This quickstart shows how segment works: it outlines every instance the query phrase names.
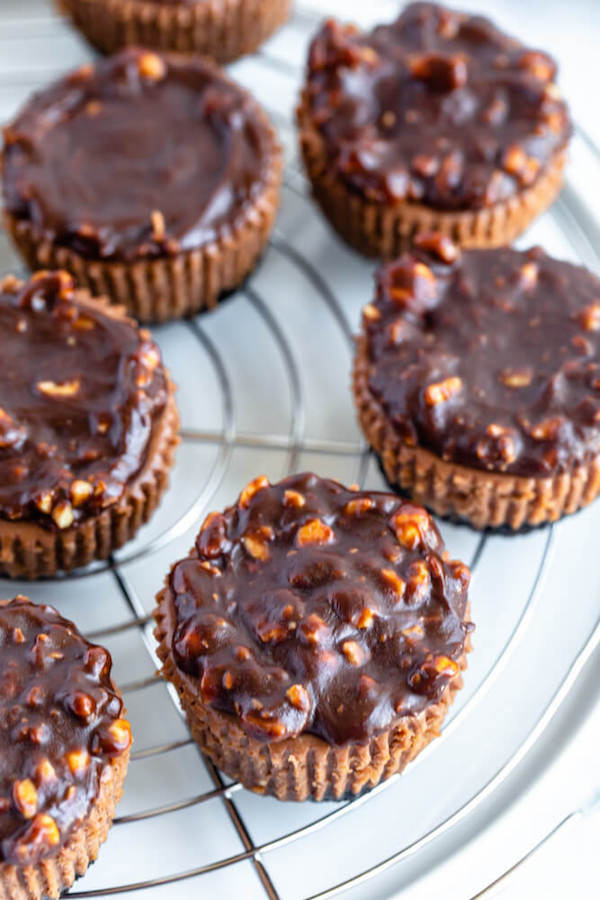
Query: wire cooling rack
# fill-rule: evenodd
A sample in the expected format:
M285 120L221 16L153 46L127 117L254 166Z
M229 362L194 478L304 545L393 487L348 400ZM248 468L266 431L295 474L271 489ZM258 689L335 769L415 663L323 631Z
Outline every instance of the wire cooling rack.
M355 425L349 389L352 337L362 305L371 297L372 267L338 243L312 206L297 157L292 116L307 40L316 22L314 14L297 9L291 22L256 55L232 66L233 75L250 87L269 111L285 145L287 161L281 214L264 260L245 286L214 313L154 330L178 386L183 436L170 488L157 515L136 539L107 562L53 581L32 584L3 581L2 594L26 593L35 600L50 602L111 651L133 725L135 742L124 798L99 860L70 893L70 897L123 897L184 898L197 895L284 898L326 898L347 890L357 897L387 896L406 886L490 821L489 807L566 702L577 679L600 642L600 576L594 567L594 537L600 525L600 504L554 526L513 537L492 536L442 522L440 527L451 552L473 568L472 609L478 628L464 688L450 712L442 734L406 771L353 802L296 805L255 796L226 778L194 747L172 690L157 677L150 610L171 562L188 552L203 514L232 502L245 482L262 471L274 479L305 468L370 487L383 487L382 478ZM89 49L44 0L3 0L0 15L0 116L5 122L31 91L92 56ZM598 229L575 183L569 182L553 209L538 222L522 243L543 243L549 251L599 270ZM600 171L598 151L584 133L577 134L572 154ZM19 269L19 262L2 237L0 267L4 271ZM561 626L560 614L567 597L571 598L568 634Z

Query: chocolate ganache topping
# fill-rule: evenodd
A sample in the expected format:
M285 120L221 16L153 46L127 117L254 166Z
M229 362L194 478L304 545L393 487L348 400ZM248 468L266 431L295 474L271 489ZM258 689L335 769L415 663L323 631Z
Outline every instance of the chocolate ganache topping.
M571 132L567 109L554 82L557 66L547 54L527 48L498 30L487 18L456 12L432 3L412 3L393 24L380 26L368 33L329 20L311 43L305 96L315 126L322 136L330 167L352 189L380 202L415 201L440 210L466 210L491 206L532 185L540 173L566 145Z
M168 384L159 351L148 333L107 305L91 300L74 289L72 277L64 272L39 272L27 284L9 276L0 285L0 333L2 341L2 365L0 369L0 519L30 519L50 529L64 529L118 501L145 461L156 419L164 410L168 396Z
M174 565L159 609L166 614L173 654L179 670L198 680L202 703L234 715L248 734L262 741L276 741L308 732L336 745L366 739L385 730L401 716L417 714L441 697L450 680L458 674L470 625L466 618L469 571L462 563L448 561L440 536L428 512L387 493L355 491L311 474L301 474L271 485L263 475L247 485L236 505L206 518L191 556Z
M539 478L570 470L600 454L600 280L583 268L550 258L538 247L523 253L509 248L460 252L448 239L436 233L417 237L418 251L383 267L377 276L377 299L363 310L363 345L369 367L369 390L381 405L386 416L407 444L422 446L445 460L476 468Z
M72 622L65 620L51 606L37 606L21 596L11 601L0 601L0 862L21 866L34 865L60 848L68 838L73 827L81 823L98 795L102 770L114 759L127 752L131 743L130 725L122 716L122 701L110 678L111 660L109 652L84 640Z
M233 227L263 188L274 152L274 139L266 119L250 96L208 63L187 57L167 56L136 49L128 49L107 60L84 66L34 97L5 132L4 171L5 206L11 214L31 224L37 237L69 248L89 259L129 260L172 254L206 244Z

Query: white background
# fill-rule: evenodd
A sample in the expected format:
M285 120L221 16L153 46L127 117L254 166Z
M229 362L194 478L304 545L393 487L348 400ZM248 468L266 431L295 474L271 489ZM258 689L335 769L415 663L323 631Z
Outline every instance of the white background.
M557 526L548 550L545 530L518 537L488 539L475 572L471 601L477 630L464 691L454 707L460 719L400 780L314 837L265 856L265 864L282 897L304 897L380 861L450 815L515 753L561 681L600 613L599 504ZM401 895L412 900L463 900L476 894L571 812L588 805L600 786L597 751L600 744L600 659L596 653L550 727L511 778L458 827L426 849L351 894L362 898ZM220 356L233 390L235 427L242 435L285 435L293 421L289 371L263 310L276 319L298 370L306 416L304 435L310 446L337 441L348 450L359 440L348 391L349 350L320 296L296 267L273 247L252 282L264 307L241 295L198 323ZM268 43L267 54L288 64L288 74L260 58L239 63L231 69L277 117L290 162L278 232L322 273L355 330L361 305L369 299L372 267L341 246L301 193L304 188L295 164L294 135L288 121L298 86L293 66L303 59L305 35L290 27ZM240 846L219 800L181 812L114 827L100 859L76 890L91 890L179 870L239 852ZM461 6L488 13L528 42L553 52L561 62L560 81L578 122L599 141L600 0L498 0ZM88 48L63 24L52 18L47 0L0 0L0 117L5 121L28 94L62 71L91 57ZM159 516L134 544L139 549L177 519L192 494L205 486L212 507L231 502L245 481L260 471L278 478L289 464L289 453L236 443L219 483L212 475L220 466L218 444L185 442L180 449L172 487ZM505 897L598 897L600 815L592 813L568 826L506 883ZM184 325L171 325L155 332L178 384L184 428L214 432L224 427L221 389L206 350ZM187 746L179 752L131 764L121 817L205 791L211 784L193 748ZM38 586L2 585L54 603L89 631L126 621L128 611L111 575L106 573L92 578ZM138 750L187 735L162 685L126 693ZM255 842L262 843L336 808L284 805L241 792L233 795ZM126 898L261 897L261 892L250 862L206 876ZM185 552L198 525L194 522L169 545L149 558L121 566L139 610L148 612L169 562ZM598 267L598 258L578 236L567 207L560 205L536 224L520 243L542 242L550 251ZM600 165L578 139L573 146L569 180L578 214L594 219L600 193ZM125 687L153 672L140 634L129 633L106 641L114 656L116 676ZM301 452L293 464L350 481L355 479L356 459L340 453ZM370 22L392 18L394 4L337 3L342 18ZM469 561L479 537L468 529L441 524L451 552ZM493 676L487 677L515 627L519 636ZM3 271L19 264L3 243L0 258ZM369 464L366 484L382 485L376 466ZM538 567L543 575L533 592Z

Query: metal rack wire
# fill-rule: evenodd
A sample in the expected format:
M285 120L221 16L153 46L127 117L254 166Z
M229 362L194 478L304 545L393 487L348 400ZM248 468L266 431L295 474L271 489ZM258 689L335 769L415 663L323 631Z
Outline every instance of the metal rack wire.
M199 318L181 324L210 362L221 396L221 429L211 430L183 427L181 434L184 444L213 446L217 454L200 490L184 510L166 529L131 551L126 548L116 557L65 577L69 582L92 579L108 573L129 611L127 619L88 632L89 637L98 641L134 632L139 634L149 658L155 664L152 623L127 574L128 564L153 557L187 533L202 516L228 472L233 452L240 449L283 452L283 474L297 471L302 453L307 451L325 458L346 458L355 465L354 481L364 484L369 464L369 454L363 442L309 437L306 431L306 401L301 374L291 342L254 278L241 291L273 341L284 364L291 414L287 432L262 434L237 430L234 390L222 352ZM169 871L159 876L127 883L105 883L100 888L85 889L85 882L68 894L76 898L109 896L187 881L248 861L254 868L266 896L274 900L281 896L269 871L269 857L280 849L333 826L346 816L360 816L360 810L397 784L398 775L354 801L344 802L312 821L265 841L255 842L237 802L243 787L225 780L209 759L204 760L212 787L177 800L116 817L114 829L153 819L167 827L168 814L212 802L222 805L241 843L242 850L187 869ZM528 754L562 706L585 665L600 644L600 618L574 657L561 683L530 727L525 737L483 785L438 824L351 877L333 883L311 896L311 900L329 897L361 885L427 847L461 823L497 792ZM411 764L411 772L432 754L443 754L444 744L476 710L502 675L531 623L542 577L555 544L556 528L551 525L545 532L543 546L529 592L514 625L474 691L459 709L451 711L440 739L432 744ZM275 230L268 253L281 258L316 292L347 346L348 354L352 352L352 328L345 309L321 272L282 230ZM567 187L551 213L583 262L599 265L593 239ZM163 758L193 743L190 736L179 740L161 741L132 753L131 766L152 758ZM305 215L313 215L306 186L298 164L292 156L286 167L285 190L306 206ZM299 69L287 59L263 49L258 58L261 64L284 77L299 80ZM158 683L156 674L120 685L126 698L147 690ZM313 14L297 12L290 25L303 39L314 24ZM47 74L39 69L33 79L29 70L10 74L23 89L42 82ZM489 536L483 533L474 546L469 565L476 573ZM292 132L292 120L274 109L270 111L282 131ZM56 22L48 13L34 19L37 34ZM20 22L11 21L11 34L20 33ZM180 711L175 693L168 689L175 708ZM24 35L33 20L23 21Z

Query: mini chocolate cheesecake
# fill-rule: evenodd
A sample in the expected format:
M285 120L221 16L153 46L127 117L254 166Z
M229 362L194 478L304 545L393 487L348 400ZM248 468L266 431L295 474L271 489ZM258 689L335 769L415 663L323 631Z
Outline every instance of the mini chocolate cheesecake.
M354 394L364 435L381 459L388 480L437 513L469 521L478 528L506 526L512 529L552 521L591 502L600 490L600 280L585 269L547 256L539 247L523 252L508 248L460 252L444 235L434 234L418 237L416 251L384 266L377 275L376 301L365 307L354 368Z
M86 291L74 289L72 276L65 272L38 272L27 284L11 276L0 283L0 336L2 364L0 374L0 573L23 578L47 576L104 558L127 541L150 516L165 489L177 439L178 420L173 387L151 335L105 301L91 299Z
M288 19L291 7L290 0L221 0L217 3L206 0L57 0L59 6L92 44L104 53L112 53L126 46L134 45L163 50L182 52L203 56L225 63L257 50L264 41Z
M191 554L173 566L158 600L156 634L165 677L176 686L194 738L219 768L252 790L285 800L336 799L357 795L404 768L439 731L448 708L461 685L471 633L467 595L470 572L462 563L450 560L429 513L390 494L347 489L338 482L303 473L271 485L263 475L247 485L234 506L206 518Z
M325 23L310 45L305 86L298 111L302 152L315 197L335 229L354 247L367 255L394 257L406 248L414 234L424 230L440 230L464 247L497 246L511 241L552 201L559 188L571 126L567 110L555 83L556 65L547 54L529 48L500 31L486 18L456 12L432 3L409 4L395 22L366 32L331 21Z
M139 319L160 321L213 307L222 293L235 289L250 272L264 249L275 217L281 173L280 150L270 123L250 95L205 61L132 49L103 62L84 66L33 97L5 132L3 156L5 217L17 247L31 268L62 268L74 273L79 283L121 305Z
M128 762L131 739L130 724L124 717L122 697L111 679L111 655L102 647L86 642L73 623L61 617L53 607L34 604L22 596L0 602L0 897L10 900L39 900L43 897L58 898L98 855L99 845L106 839L121 792Z

